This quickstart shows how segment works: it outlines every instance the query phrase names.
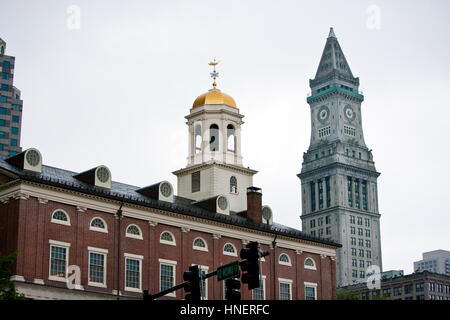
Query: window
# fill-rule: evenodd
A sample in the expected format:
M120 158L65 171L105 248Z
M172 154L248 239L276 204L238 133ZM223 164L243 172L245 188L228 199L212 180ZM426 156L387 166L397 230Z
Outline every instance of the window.
M365 263L364 260L360 260L359 266L360 268L364 268L365 267Z
M317 221L318 226L322 226L323 224L323 217L319 217Z
M20 111L20 105L16 104L13 104L12 106L14 111Z
M358 245L360 246L364 246L364 240L362 239L358 239Z
M235 130L233 125L229 124L227 127L227 151L234 152L235 152Z
M366 240L366 246L367 248L371 248L371 241L370 240Z
M306 283L305 281L305 300L317 300L317 284L313 283Z
M11 133L17 135L19 133L19 129L16 127L11 127Z
M327 207L330 207L331 205L331 201L330 184L330 177L326 177L325 180L326 196L326 203Z
M175 238L172 233L168 231L165 231L161 233L160 238L160 243L171 245L175 246L176 245Z
M416 283L416 292L423 292L424 290L424 283L422 282L420 283Z
M366 258L371 258L371 251L370 250L366 250Z
M359 179L355 179L354 183L355 183L354 189L355 195L355 207L359 209L360 207L360 192L359 194L360 184ZM362 224L362 219L363 218L358 218L358 224L360 224L359 221L361 219L361 226Z
M88 247L89 253L89 274L88 285L100 287L106 287L106 272L105 274L106 266L106 255L109 250L96 248Z
M175 286L175 275L176 261L165 260L163 259L159 259L160 265L160 291L170 288L174 286ZM176 297L176 292L173 292L166 295L167 296Z
M59 209L55 211L54 211L51 218L51 222L54 223L71 226L70 225L70 220L68 214L63 211Z
M331 222L331 216L326 216L325 219L326 224L330 224Z
M315 184L312 180L310 183L311 200L311 211L315 211L316 207L315 192Z
M4 119L0 119L0 126L6 126L6 123Z
M316 266L314 260L311 258L306 258L304 264L304 268L307 269L316 270Z
M366 181L362 181L362 195L363 209L366 210L368 209L367 196L367 183Z
M359 251L359 257L364 257L364 250L362 249L357 250Z
M126 237L128 237L138 239L143 239L142 233L139 227L133 224L131 225L129 225L126 230Z
M91 220L90 227L89 229L95 231L107 233L107 226L103 219L96 217Z
M235 176L232 176L230 179L230 193L237 193L237 180Z
M344 125L344 134L351 136L356 136L356 130L355 128L350 126Z
M208 298L208 279L202 278L200 285L201 285L201 296L202 300L207 300ZM204 276L205 275L208 273L209 267L205 266L200 266L199 264L199 273ZM195 264L191 265L194 266L194 265Z
M219 151L219 128L216 124L212 124L210 127L210 143L209 141L210 147L210 151Z
M4 91L8 91L9 90L9 86L6 84L1 84L1 90Z
M17 139L11 139L11 146L17 146L18 144L18 143Z
M196 154L201 152L202 148L202 137L201 126L200 124L196 124L194 130L194 134L195 152Z
M356 245L356 238L355 237L351 237L351 245Z
M316 226L316 222L315 219L311 219L310 222L310 228L314 228Z
M260 279L260 283L259 288L256 288L252 290L252 300L265 300L265 278L266 278L263 274Z
M326 227L326 235L331 235L331 227Z
M233 256L237 257L237 253L236 249L234 245L230 243L226 243L224 246L223 250L223 254L226 255Z
M350 227L350 233L352 234L356 234L356 228L354 227Z
M365 278L365 271L360 271L360 278Z
M318 187L319 203L319 209L323 209L323 184L322 180L318 180Z
M12 122L17 123L19 123L19 116L15 115L13 115L12 118Z
M0 132L0 139L6 138L5 137L5 132L1 131Z
M357 267L357 259L352 259L352 267Z
M399 287L394 287L393 292L394 296L397 296L402 295L402 288L401 286Z
M292 282L291 280L283 279L279 279L279 299L282 300L290 300L292 299L291 294L291 286Z
M193 249L203 251L208 251L208 249L205 241L201 238L195 238L193 242Z
M4 73L3 71L2 75L2 79L8 80L9 78L9 73Z
M362 228L358 228L358 234L359 236L363 236L363 229Z
M358 276L357 270L353 269L352 272L352 276L353 278L357 278Z
M6 103L7 101L7 97L5 96L0 96L0 102Z
M191 189L192 193L200 191L200 171L198 171L191 174Z
M0 107L0 114L1 114L5 115L6 113L6 111L7 109L3 107Z
M366 237L370 237L370 229L365 229L365 235Z
M288 255L283 253L279 257L279 264L284 265L291 266L291 262L289 257Z
M125 253L125 290L136 292L141 292L141 273L143 256Z
M352 256L356 256L357 254L357 249L355 248L351 248Z
M10 68L10 62L8 61L3 61L3 65L2 63L3 68Z
M358 225L362 225L362 217L358 217L357 219L357 223Z
M327 136L331 134L331 130L330 126L325 127L321 128L318 130L318 134L319 138L322 138Z
M413 286L412 284L408 284L404 286L404 292L405 294L409 294L413 292Z
M429 291L435 291L435 284L431 282L429 284Z
M318 231L318 235L319 237L323 237L323 232L324 230L323 229L319 229Z
M49 240L50 246L50 251L49 274L49 280L52 280L66 282L68 264L69 250L70 244L64 242Z
M355 216L350 215L350 222L351 224L355 224Z
M353 206L353 202L352 187L352 178L350 177L348 177L347 180L348 197L348 204L351 208Z

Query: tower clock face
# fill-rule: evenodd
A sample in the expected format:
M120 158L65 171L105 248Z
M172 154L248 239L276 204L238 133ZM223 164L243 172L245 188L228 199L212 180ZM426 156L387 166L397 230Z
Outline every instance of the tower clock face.
M328 120L329 116L329 108L326 106L324 105L320 107L317 116L319 121L323 124Z
M346 105L344 109L344 113L346 117L350 122L354 120L356 116L354 110L353 112L353 108L349 105Z

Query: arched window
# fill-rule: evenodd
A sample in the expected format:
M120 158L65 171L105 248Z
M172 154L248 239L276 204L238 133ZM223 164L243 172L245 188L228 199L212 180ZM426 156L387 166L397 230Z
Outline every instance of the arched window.
M129 225L126 230L126 236L131 238L142 239L143 239L142 234L142 233L139 227L133 224L131 225Z
M230 193L237 193L237 180L235 176L231 176L230 181Z
M279 256L279 263L283 265L286 265L291 266L291 262L289 256L287 254L283 253Z
M234 256L236 257L237 255L237 253L236 249L233 244L229 243L226 243L223 248L223 254L225 255Z
M310 258L306 258L304 264L304 268L307 269L316 270L316 266L314 260Z
M202 148L202 139L201 126L200 124L196 124L194 130L194 134L195 152L196 154L201 152Z
M91 220L89 229L95 231L103 232L107 233L107 226L104 220L98 217L96 217Z
M195 238L193 242L193 249L204 251L208 251L208 249L205 241L201 238Z
M229 124L227 127L227 150L231 152L235 152L235 129L233 125Z
M70 225L70 220L68 214L66 213L62 210L58 209L59 210L54 211L51 218L51 222L54 223L71 226Z
M219 151L219 128L216 124L212 124L210 127L210 151Z
M161 233L160 238L160 243L171 245L175 246L176 245L175 238L172 233L168 231L165 231Z

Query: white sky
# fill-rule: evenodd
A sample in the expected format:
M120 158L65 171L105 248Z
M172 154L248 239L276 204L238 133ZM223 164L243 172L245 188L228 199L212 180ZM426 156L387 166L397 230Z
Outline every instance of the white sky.
M309 79L314 78L330 26L334 29L352 71L359 79L366 98L362 105L364 134L367 146L372 149L377 170L381 173L378 183L383 261L383 270L402 269L407 273L413 272L413 261L421 259L422 252L438 249L450 250L450 211L445 199L448 195L450 175L448 170L450 125L448 37L450 2L446 1L230 1L102 1L61 0L46 1L0 0L0 35L7 43L6 53L16 57L15 84L22 92L24 108L21 146L25 148L36 147L42 152L44 164L80 172L101 164L109 166L115 181L141 186L167 179L176 187L176 178L171 172L186 165L188 133L184 118L196 97L211 88L208 62L214 57L220 60L218 88L233 96L245 117L242 132L242 149L245 165L259 171L253 183L263 189L263 203L272 206L275 221L299 229L301 208L300 181L295 175L301 171L302 156L310 144L310 111L306 99L309 89ZM69 28L67 23L75 16L66 12L71 4L80 8L80 29Z

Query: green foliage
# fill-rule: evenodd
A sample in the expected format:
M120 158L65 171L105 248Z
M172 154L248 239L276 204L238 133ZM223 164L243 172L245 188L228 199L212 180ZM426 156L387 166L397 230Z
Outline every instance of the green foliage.
M346 291L341 291L337 293L337 300L362 300L362 298L360 292L353 290L344 290Z

